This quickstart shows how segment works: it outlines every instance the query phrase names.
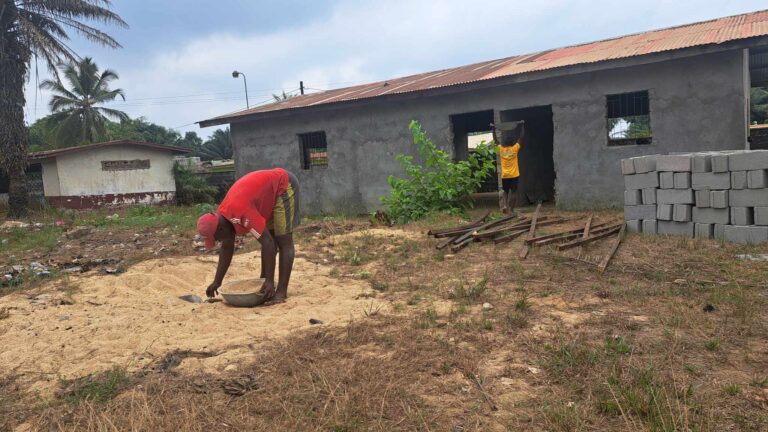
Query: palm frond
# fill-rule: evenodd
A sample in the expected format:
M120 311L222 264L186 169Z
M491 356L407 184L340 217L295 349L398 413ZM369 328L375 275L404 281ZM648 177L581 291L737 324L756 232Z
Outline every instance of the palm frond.
M106 108L102 107L98 107L94 109L99 113L103 113L105 116L117 121L125 121L131 118L124 112L114 109Z
M114 89L116 90L106 91L104 90L100 91L96 94L92 95L92 100L96 103L100 103L109 102L115 100L119 95L125 102L125 97L124 93L122 89Z

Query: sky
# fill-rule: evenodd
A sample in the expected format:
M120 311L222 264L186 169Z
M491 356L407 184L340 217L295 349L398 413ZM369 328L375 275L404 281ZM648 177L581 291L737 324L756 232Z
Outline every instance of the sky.
M233 69L246 75L250 106L270 102L273 94L297 92L301 80L309 91L319 91L549 49L768 8L764 0L650 0L629 2L613 0L409 0L271 0L113 0L112 9L130 25L128 29L100 26L120 41L122 49L101 48L73 34L71 45L80 56L92 57L99 67L115 70L121 78L112 86L123 89L127 99L107 105L181 132L194 131L206 138L217 128L199 128L195 122L246 108L243 78L232 78ZM27 90L26 118L29 124L48 114L49 95L35 85L48 77L45 65L33 61Z

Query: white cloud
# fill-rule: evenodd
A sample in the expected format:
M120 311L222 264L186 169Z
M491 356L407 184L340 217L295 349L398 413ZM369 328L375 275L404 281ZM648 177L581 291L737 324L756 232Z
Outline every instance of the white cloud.
M153 51L150 45L141 61L119 69L121 78L117 84L126 91L128 102L114 105L135 117L142 116L169 127L187 125L180 131L193 130L207 136L213 129L200 130L190 123L244 108L242 81L231 78L231 71L237 69L247 75L251 103L262 102L281 90L294 90L302 79L307 87L321 89L409 74L615 36L759 9L762 1L684 1L652 0L627 4L606 0L585 1L543 0L532 2L501 0L474 1L456 0L410 1L405 0L377 1L340 0L327 18L266 34L239 28L228 31L224 23L219 33L202 35L171 51ZM44 114L44 104L38 100L38 118ZM26 95L33 102L34 87L30 86ZM111 59L95 59L99 64L108 66ZM156 98L181 95L200 95L181 98ZM48 95L42 93L43 101L48 101Z

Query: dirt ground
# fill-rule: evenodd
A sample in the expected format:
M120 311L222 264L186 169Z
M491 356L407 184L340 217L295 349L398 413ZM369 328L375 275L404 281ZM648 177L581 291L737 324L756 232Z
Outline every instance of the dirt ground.
M456 253L435 250L438 241L425 236L427 228L459 225L457 218L438 217L399 228L373 227L364 219L308 223L297 236L297 259L288 303L265 308L235 309L220 303L193 305L177 298L192 292L201 296L215 269L215 257L194 250L171 257L154 257L126 267L126 273L106 275L97 270L58 278L0 298L0 399L0 429L129 430L478 430L652 430L768 430L768 262L759 259L768 249L678 238L627 237L604 275L592 265L604 256L611 240L561 253L551 246L533 250L526 260L519 259L521 240L501 245L476 244ZM229 280L258 276L259 259L248 241L234 261ZM571 222L539 229L540 235L583 226L586 213L565 213ZM611 212L595 214L599 221L618 220L620 215ZM324 322L311 326L309 318Z

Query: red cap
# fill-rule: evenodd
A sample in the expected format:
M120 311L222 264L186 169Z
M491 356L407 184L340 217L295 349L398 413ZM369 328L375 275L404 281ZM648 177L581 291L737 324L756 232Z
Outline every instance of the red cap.
M206 213L199 218L197 222L197 231L204 239L206 249L212 249L215 245L215 240L214 236L218 228L218 215L213 213Z

